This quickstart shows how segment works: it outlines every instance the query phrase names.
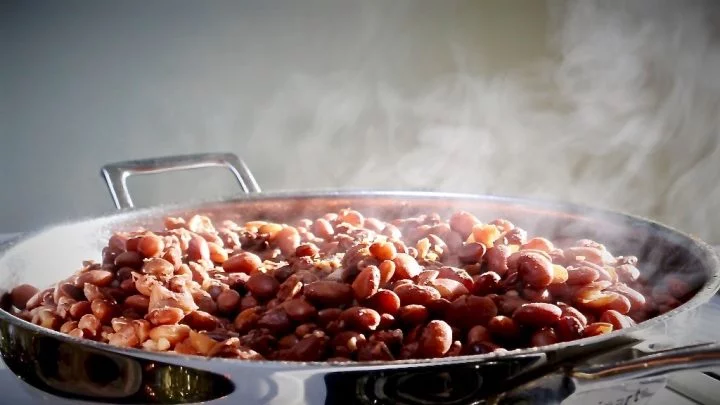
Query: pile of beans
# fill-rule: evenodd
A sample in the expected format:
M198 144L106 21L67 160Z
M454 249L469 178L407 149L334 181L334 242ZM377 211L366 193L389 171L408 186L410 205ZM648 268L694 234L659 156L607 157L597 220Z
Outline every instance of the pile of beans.
M239 224L225 220L215 224L208 217L166 218L164 231L141 230L113 234L103 251L102 262L86 261L78 272L44 291L24 284L11 290L12 313L27 321L77 337L119 346L214 357L298 361L366 361L457 356L552 344L606 333L625 328L676 307L690 291L687 283L671 276L649 287L637 267L637 257L614 257L602 244L586 239L558 245L542 237L528 238L526 231L501 218L485 224L468 212L456 212L446 221L435 213L385 222L348 208L313 220L303 219L292 225L261 221Z

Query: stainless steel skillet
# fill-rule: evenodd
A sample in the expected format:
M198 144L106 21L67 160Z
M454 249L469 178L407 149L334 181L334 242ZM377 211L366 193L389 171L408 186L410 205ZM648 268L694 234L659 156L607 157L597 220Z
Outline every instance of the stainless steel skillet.
M710 247L696 239L646 219L571 204L502 197L424 192L301 192L261 193L251 173L234 155L206 154L128 162L106 166L103 172L117 206L122 209L119 213L58 225L13 241L0 249L0 294L23 282L45 286L75 270L84 259L99 257L102 246L112 232L138 226L157 227L165 216L201 213L220 218L252 219L263 218L285 222L350 206L384 219L434 212L444 215L461 208L484 218L505 217L536 233L555 238L591 238L602 242L618 254L634 254L647 264L642 270L652 280L671 272L685 276L695 289L692 297L677 309L633 327L609 334L545 347L493 354L442 359L348 364L265 362L252 362L173 355L112 347L43 329L0 311L0 353L10 369L29 384L54 395L112 403L176 403L209 401L213 403L330 404L457 404L513 401L520 398L541 403L558 400L579 389L693 367L719 366L720 349L715 345L682 348L642 360L629 358L596 368L588 365L596 356L623 349L683 329L683 321L698 306L710 299L720 286L720 262ZM125 180L130 175L209 166L230 167L247 195L216 201L133 210Z

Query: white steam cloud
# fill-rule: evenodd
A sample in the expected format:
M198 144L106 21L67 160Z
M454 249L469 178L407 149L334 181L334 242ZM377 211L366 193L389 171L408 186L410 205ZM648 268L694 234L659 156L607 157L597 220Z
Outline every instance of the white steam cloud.
M716 243L720 242L720 141L720 6L712 1L588 1L552 4L548 41L552 56L525 68L494 76L478 77L462 72L463 53L471 50L456 47L459 72L429 85L426 95L408 97L383 82L369 88L358 72L339 73L333 77L293 77L259 114L253 142L274 151L268 158L285 177L284 188L338 187L399 189L422 188L450 191L545 197L616 209L651 217Z

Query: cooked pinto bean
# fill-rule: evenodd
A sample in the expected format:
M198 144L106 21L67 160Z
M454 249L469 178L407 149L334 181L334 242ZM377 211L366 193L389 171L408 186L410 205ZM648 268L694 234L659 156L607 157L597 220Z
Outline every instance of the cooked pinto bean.
M27 284L23 284L14 288L11 292L11 301L12 305L19 309L25 309L26 305L30 299L40 291L37 288L31 285Z
M377 292L381 281L381 274L379 268L375 266L368 266L360 272L352 284L353 291L356 299L361 300L368 298Z
M452 332L451 328L446 322L439 320L433 320L427 325L422 333L420 340L419 350L422 356L432 358L437 357L441 357L449 351L452 344Z
M554 274L552 263L548 258L533 251L524 251L518 256L517 263L519 276L523 282L532 288L544 288L551 284L553 280Z
M250 274L257 270L262 265L262 261L256 254L249 252L242 252L227 259L222 265L223 269L228 273L239 272Z
M353 298L353 290L351 286L347 284L335 281L316 281L305 286L304 294L310 301L323 306L339 306L349 304Z
M261 300L267 300L276 296L280 286L277 280L268 274L258 272L251 275L247 281L245 286L251 294Z
M411 279L418 275L418 274L422 272L422 269L415 259L415 258L408 254L404 253L398 253L393 260L395 267L395 277L398 279Z
M102 263L87 261L77 273L42 291L27 284L16 286L8 296L17 316L44 327L121 347L230 358L299 361L359 361L441 357L485 353L529 346L543 346L631 327L651 316L674 308L693 292L693 281L671 276L650 287L636 256L613 256L602 243L585 239L569 243L533 235L502 218L484 224L470 212L455 212L446 220L434 213L385 221L349 208L318 217L290 221L294 226L265 220L239 223L220 220L218 228L208 216L195 215L190 218L166 218L164 230L114 233L102 251Z
M513 319L518 323L531 326L540 327L552 325L557 322L562 314L562 310L556 305L545 303L531 303L523 305L514 312Z
M367 302L368 306L376 310L381 314L385 313L393 315L397 312L401 304L400 298L393 291L381 289L371 296L369 298Z

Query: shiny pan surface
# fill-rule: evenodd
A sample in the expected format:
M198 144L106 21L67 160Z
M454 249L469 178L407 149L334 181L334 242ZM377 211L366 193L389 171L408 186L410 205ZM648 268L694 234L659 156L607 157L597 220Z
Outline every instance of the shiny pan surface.
M720 264L714 251L703 242L662 225L636 217L569 204L516 198L424 192L356 192L252 193L242 197L218 201L121 211L115 214L60 225L23 237L0 247L0 294L23 282L44 287L78 269L83 260L100 258L101 249L113 232L141 227L161 228L164 216L185 216L197 213L220 219L244 220L265 219L284 222L350 207L379 218L390 219L434 212L447 217L454 210L467 210L482 219L507 218L532 233L554 239L589 238L602 242L617 255L636 255L645 266L640 269L652 279L671 272L685 275L697 289L693 297L676 309L634 327L599 336L544 347L489 354L438 359L344 364L246 361L148 352L137 349L125 349L72 337L28 323L0 309L0 353L10 369L30 385L58 396L114 403L147 403L228 402L282 404L364 403L445 404L482 403L494 395L557 370L567 363L575 364L601 353L665 335L669 329L681 329L684 316L692 316L692 310L710 299L720 286ZM259 191L250 175L243 190Z

